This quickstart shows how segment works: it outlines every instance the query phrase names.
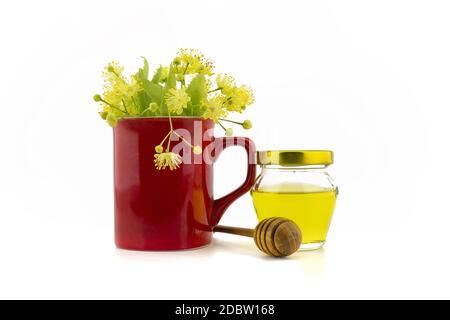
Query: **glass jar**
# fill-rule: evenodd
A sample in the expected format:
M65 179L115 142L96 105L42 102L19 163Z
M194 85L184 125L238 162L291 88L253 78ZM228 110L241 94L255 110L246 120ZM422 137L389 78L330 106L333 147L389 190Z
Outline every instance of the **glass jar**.
M252 198L259 221L273 217L283 217L296 222L302 233L302 245L300 250L304 251L320 249L325 243L329 227L335 206L338 191L337 187L326 170L333 162L333 152L327 151L284 150L286 151L260 151L257 155L257 162L261 167L261 171L252 190Z

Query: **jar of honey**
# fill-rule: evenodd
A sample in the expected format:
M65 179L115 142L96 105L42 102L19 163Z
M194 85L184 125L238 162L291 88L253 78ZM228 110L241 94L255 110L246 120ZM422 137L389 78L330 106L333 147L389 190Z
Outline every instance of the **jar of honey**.
M261 167L261 171L252 190L252 197L259 221L273 217L283 217L294 221L302 231L302 242L301 251L315 250L321 248L325 243L337 198L338 189L326 169L333 163L333 151L287 150L282 151L260 151L257 155L257 162Z

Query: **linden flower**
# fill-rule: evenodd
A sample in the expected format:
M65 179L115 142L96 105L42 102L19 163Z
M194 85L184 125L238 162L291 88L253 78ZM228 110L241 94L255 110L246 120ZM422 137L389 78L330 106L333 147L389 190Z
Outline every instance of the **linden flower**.
M175 89L173 88L168 91L165 96L167 106L170 113L174 113L180 115L183 113L183 109L187 108L187 104L191 101L191 99L187 93L185 87L180 88L182 89Z
M205 84L205 92L207 92L211 91L212 83L210 79L206 79Z
M206 106L206 109L203 115L204 120L205 119L211 119L215 121L216 123L219 122L220 117L221 118L226 118L228 114L226 110L222 107L224 107L224 100L222 96L216 96L212 98L203 102L205 108Z
M173 63L176 67L177 72L183 74L190 74L201 73L207 75L213 75L213 66L212 62L206 59L202 53L197 50L191 49L180 49L180 50L177 56L173 61Z
M202 147L200 146L194 146L193 149L194 154L198 155L202 154L203 150L202 152Z
M181 156L172 152L164 152L166 153L155 154L154 157L155 157L154 162L157 170L166 169L168 166L170 170L177 170L182 162L182 160Z
M245 120L242 124L243 128L247 130L251 129L253 126L252 122L249 120Z
M106 120L107 122L111 127L115 127L117 124L119 119L118 118L115 114L110 112L106 116Z
M121 75L123 72L124 71L124 67L119 64L118 62L114 61L112 62L110 62L105 69L105 73L112 73L116 75Z
M169 68L167 67L162 67L161 72L161 77L160 82L164 82L163 83L167 82L169 72Z
M226 74L219 74L216 78L216 83L219 89L220 88L224 94L230 94L235 86L235 82L234 78Z
M212 120L223 128L227 136L233 135L232 129L225 126L222 122L240 125L244 129L252 129L252 123L248 120L241 122L227 119L230 113L241 113L254 102L253 92L250 87L243 85L237 85L233 77L225 73L215 76L213 72L213 65L200 51L192 49L180 49L175 58L171 61L170 66L159 65L150 80L149 62L144 58L144 66L129 76L124 74L124 68L117 62L111 62L103 70L104 85L102 93L96 94L93 98L99 105L99 114L109 125L114 126L122 119L128 117L138 118L140 117L169 116L170 131L155 149L155 163L157 168L162 169L168 167L172 170L177 169L181 162L179 156L171 154L170 139L173 129L171 115L178 116L201 117ZM184 140L195 154L201 154L201 146L195 146Z
M249 87L245 86L235 87L232 91L227 97L226 104L226 109L229 111L242 113L246 106L253 104L254 100L253 92Z
M235 131L231 128L229 128L225 130L225 134L228 138L229 137L233 136L234 132Z
M97 102L101 102L103 109L100 111L110 113L109 121L107 121L110 125L114 126L119 118L128 115L140 115L140 107L136 104L138 94L142 89L142 83L134 76L128 79L122 75L124 68L116 62L110 62L105 68L103 73L104 81L104 91L103 98L100 96L95 96L94 98Z
M149 106L150 111L152 112L156 112L158 109L158 104L155 102L151 102Z
M104 83L104 89L107 90L115 89L116 91L120 91L121 93L125 93L127 88L127 81L123 75L124 68L116 62L110 62L105 68L103 73Z

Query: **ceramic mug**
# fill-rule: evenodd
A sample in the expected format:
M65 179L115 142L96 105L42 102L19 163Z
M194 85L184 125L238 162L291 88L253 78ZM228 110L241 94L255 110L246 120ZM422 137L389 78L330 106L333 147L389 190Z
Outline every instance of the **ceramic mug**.
M177 170L157 170L154 164L155 148L169 132L169 118L130 118L120 120L114 130L114 182L115 204L115 236L116 246L121 249L153 251L190 249L205 246L211 242L213 229L219 222L225 211L233 202L251 189L256 176L255 151L254 143L250 139L237 137L217 138L213 137L214 121L198 118L178 117L172 118L173 128L184 136L196 137L192 144L202 145L203 155L193 155L189 147L182 150L183 162ZM248 156L247 176L243 184L233 192L219 199L213 199L213 165L222 150L235 145L245 148ZM172 142L173 150L180 146L187 146L181 142Z

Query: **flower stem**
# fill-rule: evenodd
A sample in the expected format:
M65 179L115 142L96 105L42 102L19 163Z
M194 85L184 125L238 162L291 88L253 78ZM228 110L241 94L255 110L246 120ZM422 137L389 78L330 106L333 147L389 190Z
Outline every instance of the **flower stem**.
M129 113L109 103L103 99L99 100L106 104L112 108L117 110L127 115L131 115Z
M133 103L136 108L136 110L140 110L140 108L136 102L133 96L131 96L131 99Z
M169 131L169 132L161 142L160 145L164 144L164 143L167 139L172 133L172 131Z
M124 107L127 114L129 114L128 110L125 103L124 99L122 99L122 103Z
M219 119L222 121L224 121L240 125L243 125L243 123L235 121L222 118Z
M183 75L186 75L187 70L189 66L189 63L187 63L184 71Z
M168 112L169 121L170 125L170 132L168 133L172 134L174 132L173 127L172 120L170 112ZM167 148L167 152L170 152L170 149L171 139L168 140Z
M170 112L168 112L169 121L170 125L170 130L173 131L173 127L172 120Z
M227 129L224 127L220 121L216 122L221 126L224 131L226 132Z
M180 135L175 131L173 133L177 136L185 143L192 148L194 147L193 145L186 140Z
M207 92L209 93L207 94L211 93L224 89L220 87L217 88L213 90Z
M141 112L140 115L141 116L146 112L150 110L150 107L146 109Z

